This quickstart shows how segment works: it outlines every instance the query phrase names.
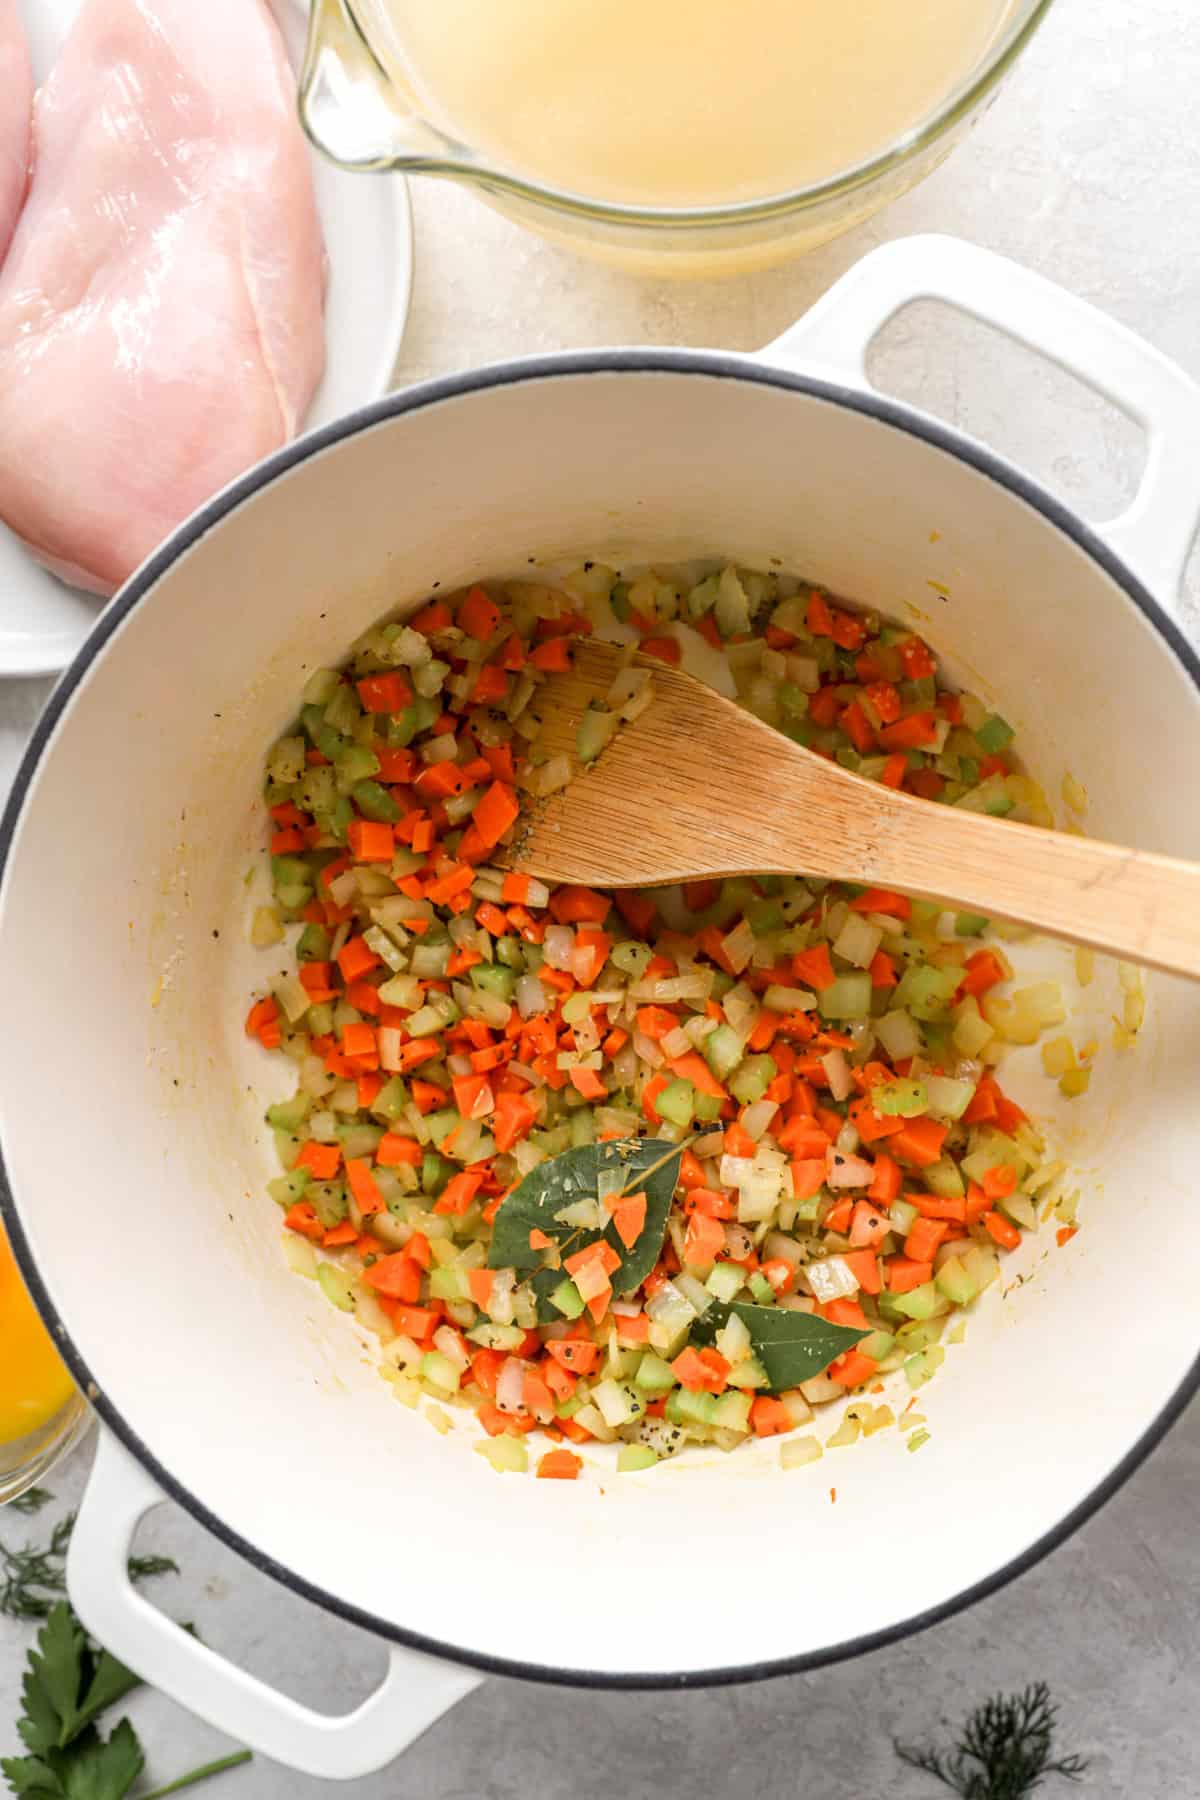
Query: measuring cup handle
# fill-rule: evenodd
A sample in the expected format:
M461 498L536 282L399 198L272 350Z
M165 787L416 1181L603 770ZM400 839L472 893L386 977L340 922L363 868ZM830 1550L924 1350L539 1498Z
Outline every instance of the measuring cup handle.
M383 1682L356 1710L344 1715L326 1715L310 1710L235 1666L150 1605L131 1587L126 1566L134 1531L142 1516L165 1498L159 1487L108 1431L101 1430L95 1461L70 1542L66 1578L71 1601L87 1629L111 1652L171 1698L252 1749L305 1774L328 1779L352 1779L385 1766L481 1680L479 1674L393 1645Z
M1170 612L1176 613L1183 573L1200 518L1200 386L1171 361L1122 324L1039 275L995 253L957 239L931 234L891 242L865 256L792 327L759 354L763 360L841 376L867 389L866 357L873 339L903 307L920 300L937 300L992 326L1054 362L1099 392L1144 428L1148 439L1146 467L1134 500L1123 514L1094 528Z

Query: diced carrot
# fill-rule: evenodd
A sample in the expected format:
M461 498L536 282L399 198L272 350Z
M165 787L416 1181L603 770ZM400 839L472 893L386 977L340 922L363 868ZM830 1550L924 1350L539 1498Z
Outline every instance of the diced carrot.
M403 1251L396 1251L381 1258L364 1271L361 1278L364 1284L383 1296L413 1306L419 1301L422 1275L419 1265Z
M862 755L868 755L875 747L875 733L861 705L855 700L843 708L839 716L839 722L850 739L853 746Z
M724 1134L724 1149L726 1154L734 1157L752 1159L757 1151L757 1144L739 1123L733 1122L726 1127Z
M900 1160L921 1167L929 1166L940 1159L948 1127L927 1117L905 1120L904 1129L890 1138L890 1148Z
M344 980L348 982L357 980L379 964L381 959L366 943L362 936L349 938L338 954L337 961Z
M585 887L566 885L555 890L550 899L550 909L557 922L564 924L585 924L602 925L613 903L610 898Z
M318 1242L323 1240L325 1229L317 1215L311 1202L302 1200L293 1204L285 1213L284 1224L287 1229Z
M597 1264L607 1275L615 1272L620 1266L621 1257L605 1239L599 1238L563 1260L563 1266L569 1274L574 1275L584 1268L592 1264Z
M806 613L806 626L812 636L833 637L833 621L830 609L825 599L817 590L813 589L809 595Z
M902 788L907 772L907 757L903 751L888 754L880 778L883 784L895 789Z
M366 1217L386 1210L386 1204L371 1172L369 1164L362 1158L349 1158L345 1163L347 1181L360 1212Z
M651 1125L661 1124L661 1118L655 1106L657 1098L669 1084L668 1077L659 1073L646 1083L642 1096L642 1112Z
M324 1248L340 1248L355 1242L359 1235L357 1228L348 1219L325 1231L321 1241ZM378 1248L376 1240L371 1240L374 1249Z
M678 666L682 658L681 646L676 638L660 636L642 638L639 643L639 650L644 654L655 658L673 666Z
M390 1316L397 1331L419 1343L427 1339L437 1327L440 1315L437 1311L401 1301L392 1307Z
M901 643L898 648L905 675L910 680L914 681L931 677L936 673L936 663L934 657L923 640L914 635Z
M601 1355L600 1346L590 1341L579 1337L548 1341L545 1347L548 1354L565 1369L578 1376L585 1375L592 1371Z
M828 1166L826 1156L818 1158L809 1158L792 1161L789 1166L792 1181L793 1197L798 1200L807 1200L819 1192L825 1180Z
M792 958L792 971L797 980L819 992L831 986L837 978L832 966L828 944L822 943L816 947L797 952Z
M932 710L923 710L910 714L891 725L882 727L879 736L880 743L887 751L904 751L923 748L937 741L939 727L936 716Z
M343 1055L350 1057L368 1055L377 1048L377 1035L375 1026L363 1021L349 1022L342 1028L341 1047Z
M1015 1190L1017 1178L1017 1170L1009 1164L998 1164L984 1172L981 1184L985 1195L992 1200L1004 1199Z
M475 1170L463 1170L451 1178L435 1204L434 1212L445 1215L463 1215L469 1210L482 1181L482 1173Z
M792 1264L780 1256L760 1262L759 1271L770 1284L776 1295L784 1294L792 1286L795 1274Z
M685 1263L691 1265L702 1265L714 1263L725 1246L725 1229L721 1221L697 1210L692 1215L689 1221L685 1238L683 1257Z
M596 929L582 928L576 933L575 946L572 961L573 970L576 979L583 988L590 988L597 979L607 960L613 941L609 934Z
M823 1229L841 1234L847 1233L851 1225L854 1206L854 1200L849 1196L843 1196L832 1205L822 1221Z
M882 1287L882 1282L877 1255L873 1249L860 1249L843 1252L843 1260L858 1280L860 1289L867 1294L878 1294Z
M989 949L981 949L968 957L963 978L958 989L959 994L969 994L977 997L1007 978L1005 970L995 953Z
M607 1098L607 1090L603 1081L595 1070L575 1065L567 1071L570 1083L585 1100L601 1100Z
M698 1350L689 1344L674 1360L670 1365L681 1385L689 1391L720 1392L725 1388L731 1365L714 1350Z
M932 1278L932 1262L916 1262L904 1256L894 1255L886 1260L886 1284L889 1291L895 1293L905 1293L925 1284Z
M880 948L875 953L869 965L869 974L873 988L890 988L897 985L898 981L894 960Z
M907 896L892 890L871 888L849 901L850 909L855 912L893 917L905 921L911 918L911 902Z
M944 1196L933 1194L910 1193L906 1198L923 1218L946 1221L950 1224L962 1224L966 1222L966 1196Z
M475 585L466 594L459 606L456 623L467 635L480 641L488 640L496 631L501 621L500 611L483 587Z
M829 1366L826 1372L829 1378L842 1384L848 1388L858 1387L874 1379L878 1373L879 1363L853 1347Z
M762 1438L789 1432L794 1427L791 1416L783 1402L770 1396L760 1395L753 1400L750 1410L750 1424L755 1435Z
M632 1250L645 1229L648 1199L645 1191L621 1197L612 1208L612 1222L618 1236L627 1250Z
M365 711L372 714L395 714L404 710L412 702L412 690L402 676L395 672L367 676L356 683L359 697Z
M912 1225L905 1240L904 1248L905 1254L911 1261L919 1263L931 1262L946 1235L949 1228L947 1222L919 1215Z
M536 1472L537 1478L575 1480L583 1468L582 1459L573 1452L565 1449L554 1449L543 1455L539 1461Z
M307 1168L315 1181L327 1181L334 1178L341 1163L342 1153L340 1144L328 1145L310 1139L301 1148L292 1166Z
M468 1270L468 1285L472 1300L482 1311L487 1312L491 1303L494 1276L490 1269L481 1268Z
M1021 1242L1021 1234L1019 1229L997 1211L991 1210L983 1215L982 1222L985 1228L996 1243L1007 1250L1017 1249Z
M536 668L544 672L565 672L571 668L570 654L567 642L564 638L553 638L537 644L529 654L529 661Z
M473 822L485 845L490 848L496 844L516 820L519 814L519 806L513 788L503 781L494 781L476 805L472 816Z

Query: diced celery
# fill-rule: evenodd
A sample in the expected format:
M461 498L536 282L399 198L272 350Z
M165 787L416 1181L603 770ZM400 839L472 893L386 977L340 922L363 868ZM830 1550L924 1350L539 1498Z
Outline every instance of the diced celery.
M565 1278L550 1294L549 1301L567 1320L574 1320L582 1314L585 1304L574 1282L570 1278Z
M962 1260L969 1279L975 1283L977 1291L981 1291L991 1284L997 1277L999 1272L999 1260L997 1252L991 1246L973 1245L963 1253Z
M992 713L975 731L976 740L987 755L994 755L1006 748L1015 735L1014 730L1001 715Z
M778 1074L778 1066L770 1055L763 1054L745 1058L729 1079L729 1088L735 1099L742 1105L752 1104L763 1099L768 1087ZM661 1099L658 1106L661 1112Z
M915 1391L930 1381L944 1361L945 1353L940 1345L934 1345L908 1358L903 1365L905 1374L909 1387Z
M923 1082L904 1079L897 1079L876 1084L871 1090L870 1097L873 1109L883 1116L918 1117L929 1109L929 1098L926 1086Z
M935 1283L931 1280L903 1294L892 1294L891 1299L895 1309L910 1318L923 1320L931 1316L937 1307L940 1299Z
M267 1188L269 1194L281 1207L288 1208L304 1197L310 1179L310 1171L304 1167L290 1169L285 1175L268 1182Z
M616 945L611 952L611 959L614 965L633 980L639 980L655 954L648 944L629 940Z
M332 697L340 684L340 676L338 670L323 668L313 672L306 682L302 691L302 699L306 705L324 707Z
M722 1023L703 1041L702 1052L711 1070L719 1081L724 1081L742 1059L744 1046L741 1038L728 1024Z
M858 1343L855 1347L863 1354L878 1362L890 1353L896 1341L893 1334L883 1330L876 1330Z
M769 1305L773 1303L775 1298L774 1290L769 1280L756 1270L749 1278L748 1284L755 1301L760 1304Z
M328 961L332 942L330 934L325 926L309 921L297 940L296 953L299 961Z
M745 1433L749 1428L749 1418L752 1401L752 1393L728 1391L718 1397L712 1416L712 1423L717 1428Z
M948 1198L957 1198L965 1194L965 1186L958 1166L951 1157L944 1156L937 1162L925 1168L921 1176L922 1182L927 1191Z
M344 1183L339 1180L327 1182L310 1182L304 1195L311 1203L322 1225L327 1229L331 1229L345 1219L347 1212L347 1203Z
M350 683L340 682L323 709L326 723L334 729L346 735L352 733L363 713L356 694Z
M317 1280L323 1294L334 1307L344 1312L352 1312L354 1304L350 1280L344 1270L330 1262L321 1262L317 1269Z
M986 916L967 912L961 912L956 915L955 922L955 932L958 937L973 937L981 935L987 928L990 921Z
M712 1122L719 1118L723 1103L718 1096L696 1092L694 1103L694 1119L701 1122Z
M638 1472L655 1466L659 1460L656 1452L647 1445L635 1444L626 1444L618 1451L616 1467L619 1473Z
M916 1019L926 1021L939 1019L945 1015L948 1003L962 980L962 971L956 967L942 968L929 964L911 966L902 977L892 996L895 1007L906 1009Z
M768 1376L760 1361L754 1356L749 1356L734 1366L727 1377L728 1385L733 1388L757 1390L769 1386Z
M655 1099L655 1108L663 1118L685 1129L693 1119L695 1091L692 1082L682 1078L676 1078Z
M968 1107L975 1093L977 1084L973 1081L942 1076L928 1076L925 1083L928 1099L929 1111L939 1118L951 1121L959 1119Z
M633 1378L635 1385L645 1392L656 1394L666 1392L677 1384L677 1379L669 1363L652 1351L646 1351L641 1358Z
M528 1468L528 1454L526 1446L521 1437L505 1432L496 1437L483 1440L475 1445L476 1451L486 1459L497 1472L525 1473Z
M704 1285L718 1300L730 1302L743 1286L743 1272L738 1265L728 1262L715 1264Z
M498 963L484 963L473 966L469 972L469 978L473 986L480 990L490 993L504 1000L510 1000L516 984L517 977L513 969Z
M378 758L364 746L352 743L339 751L335 760L336 782L339 793L344 796L350 796L357 786L379 772Z
M935 1275L935 1284L939 1291L956 1306L965 1306L974 1299L977 1291L975 1284L971 1281L961 1260L956 1256L952 1256L943 1263Z
M898 1198L889 1206L889 1217L899 1235L906 1236L919 1216L916 1207L902 1198Z
M819 1009L823 1017L830 1019L847 1020L866 1018L870 1012L872 988L870 973L864 972L840 976L818 996Z
M267 1106L265 1117L267 1122L274 1128L291 1132L295 1132L308 1116L312 1109L312 1101L306 1093L300 1092L288 1100Z
M429 1276L429 1291L431 1298L449 1301L457 1301L471 1298L466 1269L451 1265L431 1269Z
M396 822L400 817L400 809L386 788L373 779L362 779L355 784L352 791L354 800L360 811L366 818L380 822Z
M441 1351L430 1351L423 1354L419 1367L420 1377L431 1385L448 1394L458 1393L462 1373Z
M694 1392L681 1388L676 1388L668 1395L665 1406L665 1416L670 1423L681 1424L687 1423L712 1424L718 1396L705 1392Z

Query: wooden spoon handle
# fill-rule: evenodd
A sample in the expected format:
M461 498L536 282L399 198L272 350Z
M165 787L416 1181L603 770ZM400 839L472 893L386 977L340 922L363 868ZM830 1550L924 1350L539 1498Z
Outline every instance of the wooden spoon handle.
M831 803L843 802L841 834L844 851L827 868L815 869L802 808L811 813L814 786L808 769L795 767L804 754L790 745L772 775L768 820L762 820L763 869L806 869L945 899L968 911L1022 921L1039 930L1134 961L1200 978L1200 864L950 808L939 808L876 784L840 775L825 788ZM797 808L788 807L786 793L793 767L797 782Z

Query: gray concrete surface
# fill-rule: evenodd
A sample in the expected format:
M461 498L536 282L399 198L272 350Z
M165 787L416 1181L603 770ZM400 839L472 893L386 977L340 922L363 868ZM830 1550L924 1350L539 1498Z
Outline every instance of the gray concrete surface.
M823 1800L916 1800L945 1791L894 1761L891 1736L931 1732L990 1692L1044 1676L1063 1704L1063 1743L1092 1757L1085 1793L1099 1800L1193 1800L1200 1732L1195 1696L1200 1553L1191 1524L1200 1465L1200 1411L1194 1411L1099 1518L1030 1575L972 1611L905 1644L832 1669L748 1688L684 1695L596 1695L490 1680L387 1772L347 1787L347 1800L646 1800L698 1790L719 1800L750 1791ZM1018 258L1108 309L1200 376L1200 11L1192 0L1060 0L1030 54L969 142L924 186L874 223L794 266L729 284L673 285L625 278L543 246L452 186L415 183L418 264L414 308L396 382L519 353L603 343L644 341L754 348L773 338L869 246L919 230L953 231ZM1142 449L1133 425L1072 382L987 332L916 309L892 327L874 358L878 383L976 432L1027 466L1092 518L1113 514L1133 489ZM144 1539L179 1556L185 1575L156 1589L175 1616L195 1618L208 1641L312 1703L342 1709L366 1692L381 1661L379 1647L256 1577L182 1516L166 1507L148 1522ZM158 1781L221 1749L217 1735L148 1691L130 1704ZM0 786L5 786L49 683L25 682L0 687ZM0 1619L0 1755L9 1750L28 1631ZM320 1786L262 1762L226 1780L218 1792L257 1800L303 1800ZM663 1569L663 1599L630 1628L669 1631L670 1568ZM53 1483L64 1504L81 1488L86 1451ZM746 1547L745 1574L771 1606L771 1574ZM0 1538L40 1535L40 1524L1 1515ZM1187 618L1200 626L1193 579ZM403 1547L402 1513L388 1530Z

